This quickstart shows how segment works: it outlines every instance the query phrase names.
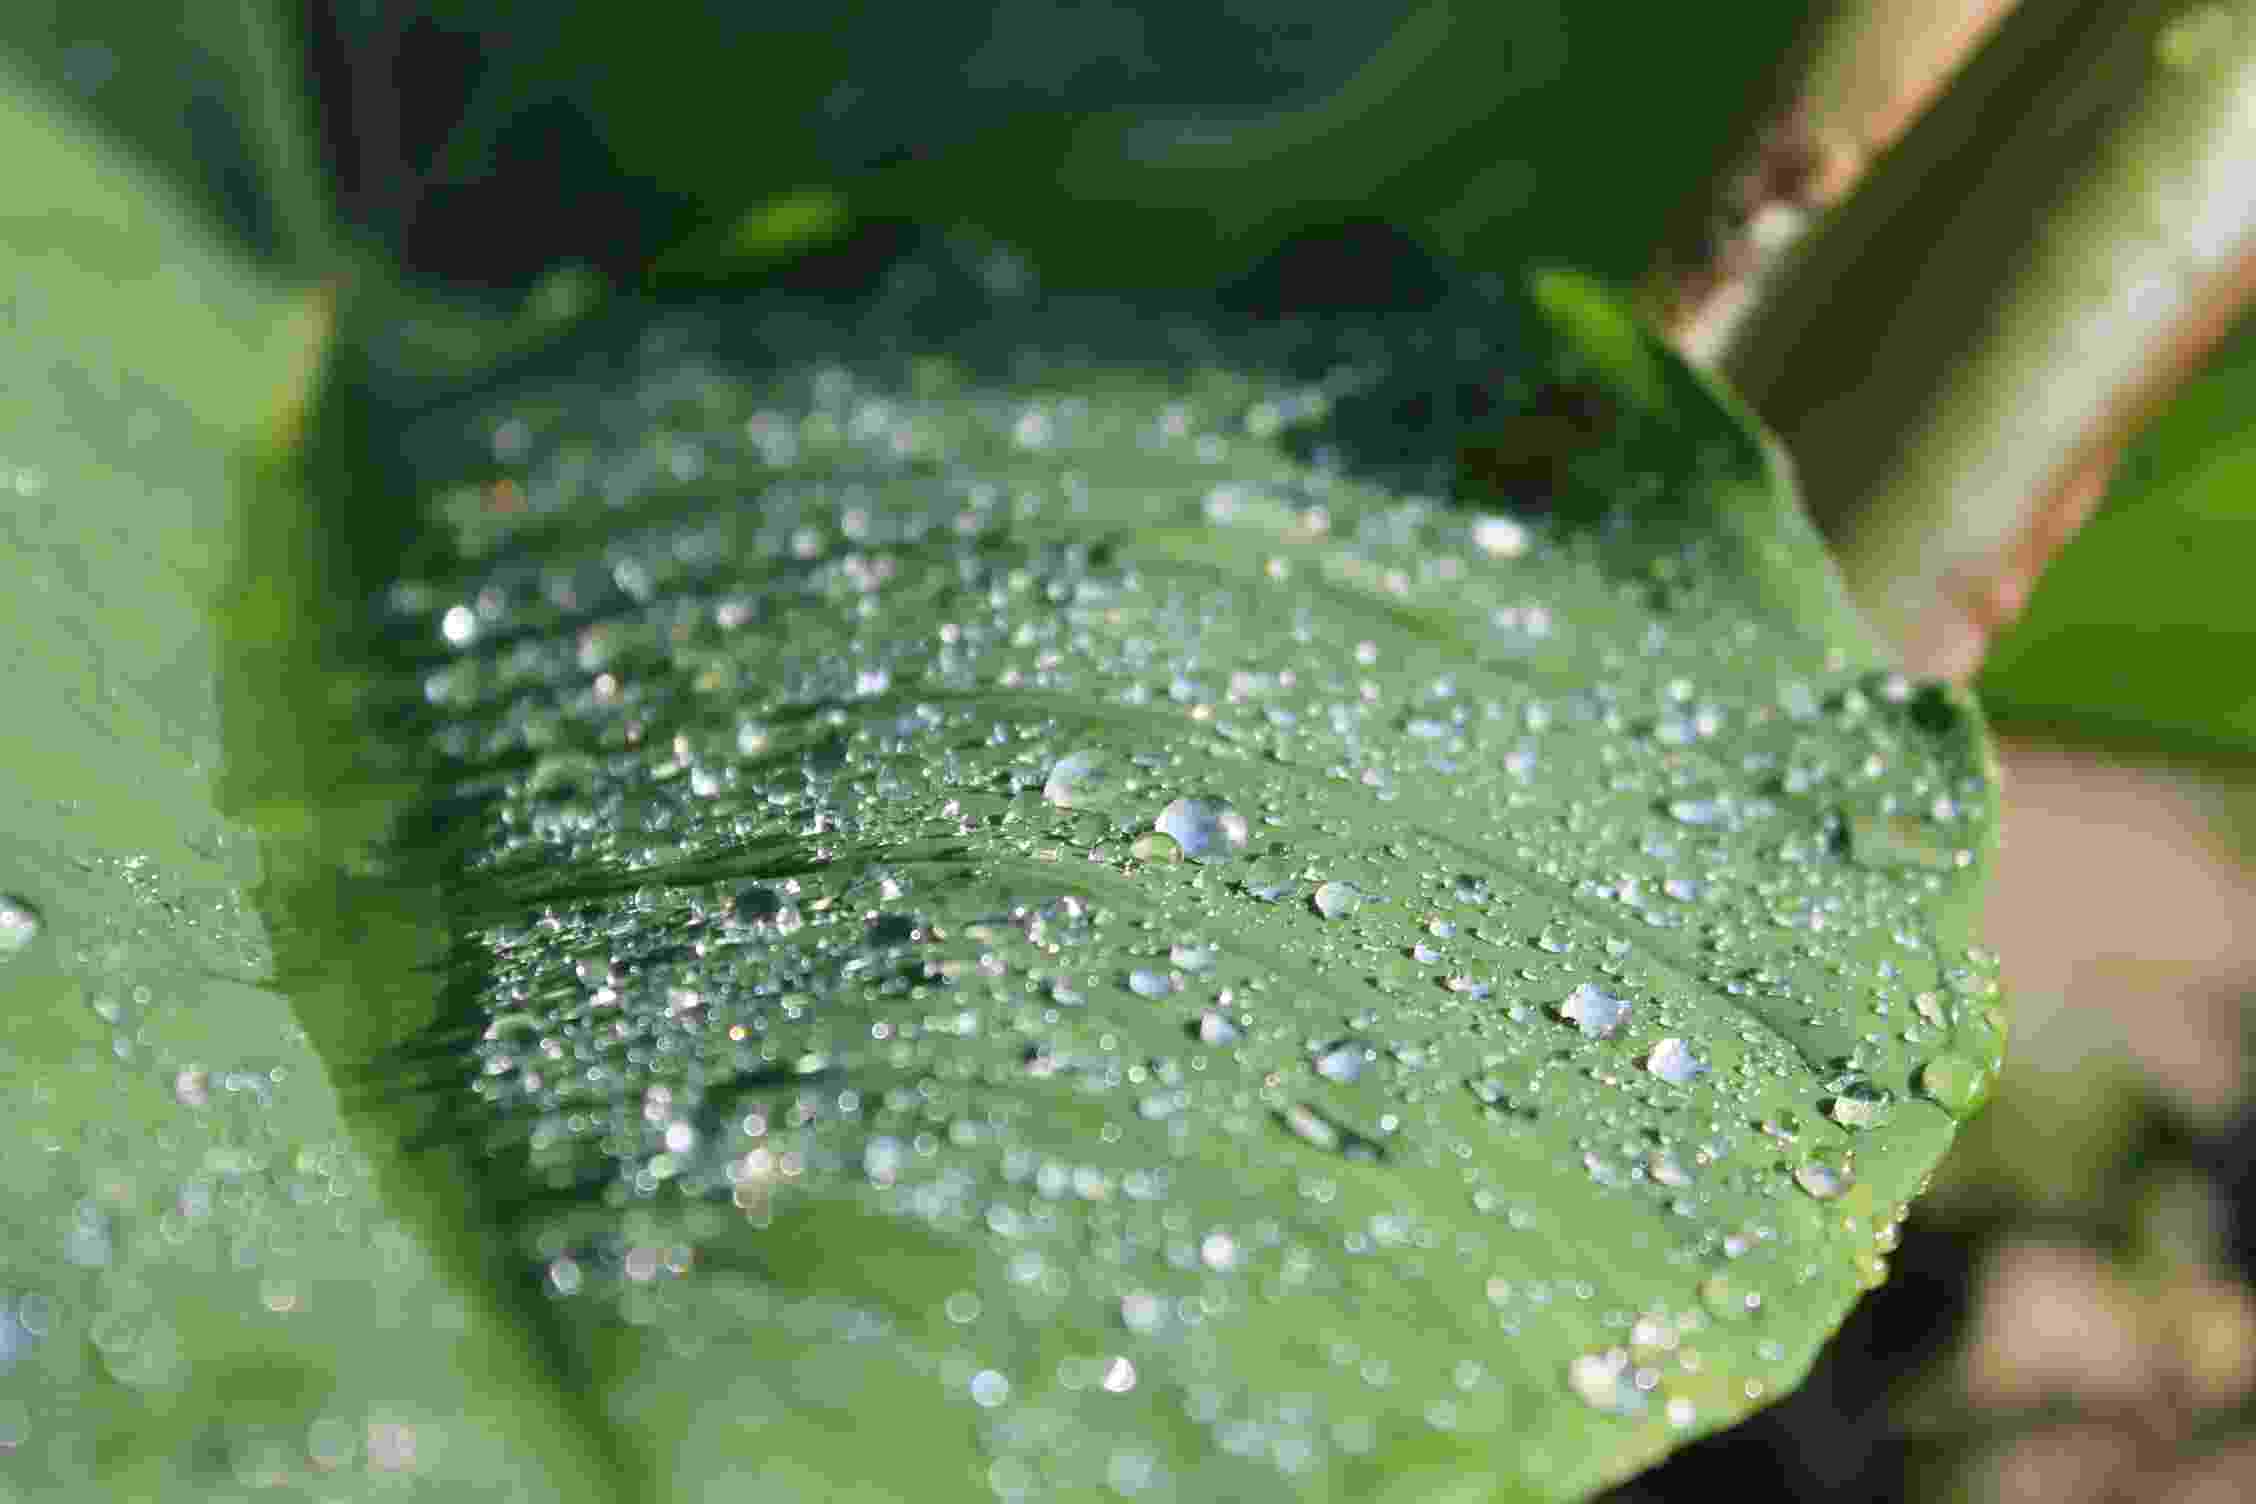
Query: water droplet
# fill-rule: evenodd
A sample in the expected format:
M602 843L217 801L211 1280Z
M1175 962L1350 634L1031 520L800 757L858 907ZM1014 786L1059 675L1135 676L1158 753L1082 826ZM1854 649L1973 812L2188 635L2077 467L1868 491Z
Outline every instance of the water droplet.
M1127 984L1131 991L1142 997L1155 999L1167 996L1180 989L1180 981L1168 973L1149 968L1137 968L1128 973Z
M1384 1157L1382 1148L1369 1138L1339 1124L1306 1104L1296 1103L1276 1114L1278 1121L1297 1138L1317 1148L1337 1153L1351 1160L1376 1161Z
M37 909L27 901L12 895L0 894L0 961L4 961L29 947L41 931L42 919Z
M1011 1390L1009 1380L997 1370L984 1369L973 1375L969 1383L969 1391L974 1402L982 1408L994 1409L1008 1402Z
M1155 831L1174 840L1184 856L1195 862L1208 863L1220 861L1244 849L1250 836L1247 820L1226 802L1180 797L1164 807L1155 820Z
M1185 942L1174 945L1169 952L1169 959L1173 965L1188 973L1199 974L1208 971L1216 962L1218 954L1215 946Z
M1627 1000L1611 996L1588 982L1579 985L1559 1007L1558 1012L1562 1019L1577 1024L1586 1038L1595 1039L1607 1037L1616 1032L1629 1015L1631 1005Z
M1860 1130L1881 1126L1891 1114L1894 1096L1887 1091L1860 1080L1838 1084L1835 1095L1826 1106L1827 1115L1841 1125Z
M1101 752L1084 750L1072 753L1057 760L1052 766L1042 790L1042 798L1060 808L1091 807L1100 804L1117 783L1115 770L1109 758Z
M1201 1013L1192 1026L1196 1037L1203 1043L1215 1047L1225 1047L1235 1043L1241 1038L1241 1030L1224 1014L1215 1010L1208 1010Z
M1131 844L1130 853L1138 861L1162 864L1172 864L1182 860L1184 850L1172 836L1158 832L1151 832L1140 837Z
M1474 519L1470 531L1473 545L1492 558L1517 558L1527 552L1530 534L1524 525L1514 519L1493 515L1482 515Z
M1317 913L1327 919L1346 917L1356 913L1362 906L1365 896L1353 883L1333 881L1320 884L1311 895L1311 903Z
M1361 1077L1374 1052L1360 1040L1342 1040L1320 1047L1314 1054L1312 1064L1317 1073L1330 1080L1344 1084L1353 1083Z
M1586 1403L1600 1411L1621 1416L1632 1416L1642 1413L1645 1407L1645 1394L1638 1388L1628 1352L1617 1348L1603 1353L1585 1354L1573 1360L1568 1369L1568 1385Z
M1978 1062L1957 1054L1943 1054L1929 1061L1921 1068L1917 1084L1919 1091L1954 1117L1961 1118L1971 1115L1989 1097L1989 1075Z
M1795 1170L1793 1177L1802 1190L1818 1200L1832 1200L1844 1195L1855 1183L1852 1157L1844 1151L1822 1150L1813 1152L1809 1160Z
M1656 1042L1646 1057L1645 1066L1650 1073L1673 1085L1687 1085L1708 1073L1709 1065L1696 1057L1683 1040L1675 1037L1666 1037Z

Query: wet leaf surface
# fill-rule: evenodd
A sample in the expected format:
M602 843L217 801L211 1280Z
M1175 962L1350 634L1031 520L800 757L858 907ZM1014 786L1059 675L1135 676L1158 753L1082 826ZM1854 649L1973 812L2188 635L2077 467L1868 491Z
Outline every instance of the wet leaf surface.
M599 1454L588 1497L689 1498L718 1479L834 1497L1575 1497L1790 1386L1884 1260L1897 1219L1995 1067L2003 1016L1970 913L1992 838L1986 750L1969 704L1891 673L1853 620L1763 441L1579 283L1550 279L1537 303L1465 295L1436 319L1243 327L1094 303L994 301L937 333L939 298L899 298L855 317L783 305L601 330L409 425L401 482L429 507L354 648L360 762L420 781L393 834L346 860L320 800L270 853L269 906L301 1019L390 1195L523 1349L492 1375L498 1412L534 1395ZM1613 415L1600 440L1547 462L1550 495L1449 499L1459 449L1496 425L1463 391L1521 404L1560 379L1603 390ZM355 937L363 906L414 913L420 944ZM371 402L344 372L332 407Z

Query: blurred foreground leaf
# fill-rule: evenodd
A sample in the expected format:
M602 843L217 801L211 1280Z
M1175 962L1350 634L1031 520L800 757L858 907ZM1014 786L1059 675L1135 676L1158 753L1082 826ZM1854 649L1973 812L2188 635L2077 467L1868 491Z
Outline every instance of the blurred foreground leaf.
M330 210L324 172L314 148L297 37L282 7L265 0L14 0L0 14L0 56L9 56L28 81L140 157L184 201L234 233L239 247L273 263L305 265L330 244Z

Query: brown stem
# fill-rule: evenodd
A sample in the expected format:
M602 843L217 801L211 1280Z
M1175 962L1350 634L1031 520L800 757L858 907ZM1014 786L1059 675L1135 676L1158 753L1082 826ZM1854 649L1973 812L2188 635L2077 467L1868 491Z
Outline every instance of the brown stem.
M1879 625L1927 672L1966 674L2042 563L2097 501L2114 453L2247 300L2256 237L2256 179L2249 148L2256 90L2256 6L2245 0L2162 11L2134 0L2023 0L1945 92L1792 256L1723 360L1724 370L1796 454L1813 512L1834 537L1853 588Z
M1704 365L1716 362L1762 297L1764 287L1817 217L1850 193L1867 168L1925 111L1973 51L2014 7L2017 0L1843 0L1811 27L1802 46L1782 64L1775 99L1751 117L1749 133L1731 159L1731 168L1690 202L1658 258L1647 296L1658 321L1685 355Z

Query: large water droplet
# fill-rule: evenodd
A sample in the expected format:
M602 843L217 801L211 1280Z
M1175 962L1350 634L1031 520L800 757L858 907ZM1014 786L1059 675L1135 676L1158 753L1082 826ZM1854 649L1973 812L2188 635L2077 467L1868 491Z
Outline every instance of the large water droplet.
M1587 981L1579 986L1558 1007L1559 1017L1578 1025L1586 1038L1594 1039L1608 1037L1618 1030L1629 1014L1631 1007L1630 1001L1609 995Z
M42 919L37 909L27 901L12 895L0 894L0 961L4 961L29 947L42 929Z
M1710 1067L1697 1057L1681 1038L1667 1037L1656 1042L1646 1057L1645 1066L1650 1073L1674 1085L1687 1085L1706 1074Z
M1978 1062L1958 1054L1942 1054L1927 1062L1920 1070L1917 1084L1920 1092L1955 1117L1963 1118L1976 1111L1989 1094L1989 1075Z
M1225 859L1244 849L1250 836L1247 820L1226 802L1179 797L1163 808L1155 820L1155 829L1173 840L1187 859L1208 864Z
M1317 1148L1336 1153L1351 1160L1376 1161L1383 1158L1383 1150L1376 1142L1338 1123L1306 1104L1294 1103L1277 1114L1277 1120L1296 1137Z
M1352 1083L1361 1077L1374 1052L1361 1041L1351 1039L1338 1041L1321 1047L1314 1052L1312 1061L1315 1071L1327 1079L1345 1084Z
M1311 895L1311 903L1317 913L1327 919L1341 918L1354 914L1362 907L1365 895L1353 883L1334 881L1320 884Z
M1821 1150L1813 1153L1808 1161L1794 1171L1794 1179L1801 1189L1818 1200L1832 1200L1844 1195L1855 1183L1853 1161L1845 1151Z
M1885 1123L1890 1115L1893 1103L1892 1093L1861 1081L1851 1081L1840 1085L1835 1096L1826 1105L1826 1113L1837 1123L1859 1130L1877 1127Z
M1590 1406L1603 1412L1623 1416L1632 1416L1642 1413L1645 1407L1645 1393L1638 1387L1628 1351L1616 1348L1603 1353L1584 1354L1569 1364L1568 1382L1571 1389Z
M1128 973L1127 984L1131 991L1142 997L1155 999L1167 996L1179 989L1180 982L1168 973L1150 968L1137 968Z
M1078 751L1060 758L1052 766L1042 790L1042 797L1050 803L1062 808L1095 806L1102 803L1107 793L1113 791L1117 782L1115 769L1107 755L1096 751Z
M1225 1014L1217 1010L1208 1010L1201 1013L1193 1026L1193 1031L1200 1042L1215 1047L1224 1047L1237 1042L1241 1036L1241 1030Z

